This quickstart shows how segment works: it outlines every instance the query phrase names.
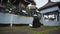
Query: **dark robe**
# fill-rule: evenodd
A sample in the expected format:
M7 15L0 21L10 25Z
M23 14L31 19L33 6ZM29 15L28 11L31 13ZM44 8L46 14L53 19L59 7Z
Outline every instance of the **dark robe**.
M36 16L34 16L33 24L33 28L37 28L40 27L41 23L40 24L40 19Z

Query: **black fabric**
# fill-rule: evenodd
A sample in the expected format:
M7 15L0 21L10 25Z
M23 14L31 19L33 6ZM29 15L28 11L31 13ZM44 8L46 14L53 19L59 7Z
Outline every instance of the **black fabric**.
M33 22L33 28L37 28L40 27L41 23L40 24L40 19L36 16L35 15Z

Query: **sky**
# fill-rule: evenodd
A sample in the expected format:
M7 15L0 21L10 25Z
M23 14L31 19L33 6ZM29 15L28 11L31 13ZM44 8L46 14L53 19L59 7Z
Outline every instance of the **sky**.
M49 0L34 0L36 3L36 7L39 8L45 5L48 1ZM60 0L50 0L53 2L60 2Z

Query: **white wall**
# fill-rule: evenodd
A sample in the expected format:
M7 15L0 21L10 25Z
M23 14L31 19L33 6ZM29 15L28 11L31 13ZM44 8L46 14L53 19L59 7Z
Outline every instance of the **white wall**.
M0 13L0 24L11 24L9 23L16 24L31 24L33 20L33 18L32 17L20 16L12 14L8 14Z
M60 17L59 17L59 21L46 21L46 20L44 20L43 13L46 13L51 11L59 10L59 8L58 7L51 7L51 8L46 9L39 12L42 13L41 22L44 26L60 26ZM60 15L59 16L60 16Z

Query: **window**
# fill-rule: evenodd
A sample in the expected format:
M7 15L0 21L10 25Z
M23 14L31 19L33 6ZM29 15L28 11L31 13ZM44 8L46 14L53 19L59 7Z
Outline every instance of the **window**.
M53 21L58 21L59 19L59 12L57 11L53 12L51 12L44 14L44 20Z
M55 20L56 19L56 15L52 14L53 15L44 15L44 19L47 20Z

